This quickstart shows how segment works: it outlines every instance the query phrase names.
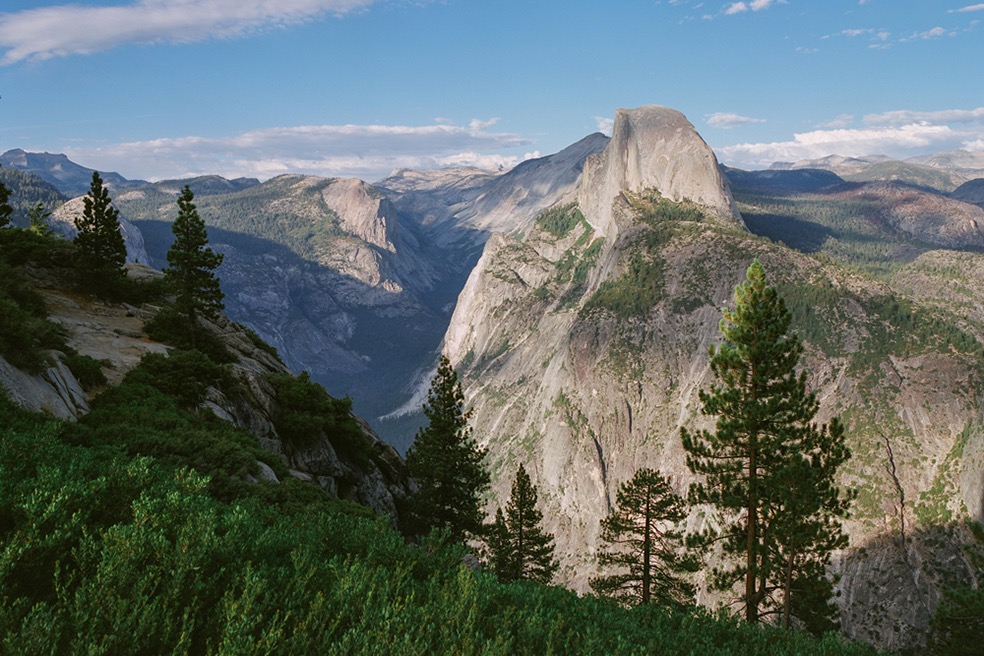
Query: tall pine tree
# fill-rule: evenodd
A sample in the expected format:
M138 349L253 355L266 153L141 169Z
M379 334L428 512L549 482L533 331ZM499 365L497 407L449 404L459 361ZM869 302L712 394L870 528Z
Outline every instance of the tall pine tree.
M548 584L559 565L553 558L553 537L541 529L542 514L537 508L537 491L524 467L520 463L505 512L499 509L488 540L492 567L500 581L529 580Z
M697 561L683 550L682 535L675 525L686 517L686 505L683 499L675 494L666 478L653 469L641 469L617 490L617 508L602 521L601 539L605 544L599 552L599 566L612 572L592 579L590 585L598 595L610 597L630 606L651 603L686 605L693 604L695 591L687 576L697 569Z
M413 532L422 533L433 527L447 530L452 540L461 542L482 532L481 496L490 486L490 476L484 463L485 453L474 440L468 422L470 411L464 411L464 397L456 374L448 358L442 355L423 410L429 424L419 430L407 454L407 465L410 475L418 485L410 500L414 523Z
M214 272L224 258L208 247L208 236L204 222L201 218L193 201L194 195L187 184L178 200L179 213L171 228L175 238L167 253L169 268L165 271L167 283L176 294L175 310L193 329L197 324L198 317L214 320L222 309L224 295L220 288L220 283Z
M112 205L111 199L98 172L94 171L89 191L83 200L84 207L83 214L74 221L77 232L74 242L77 248L76 255L80 278L84 285L95 291L112 293L125 276L126 249L119 222L119 213Z
M711 347L711 369L718 381L700 395L703 413L717 418L715 431L681 432L689 468L703 479L691 487L692 501L717 507L724 519L720 531L704 537L719 538L728 563L713 571L712 585L722 591L742 582L741 600L747 622L759 622L764 616L778 613L783 624L798 614L807 625L819 625L830 616L829 595L831 588L823 573L832 549L845 544L838 518L845 515L851 495L842 495L833 481L838 468L849 456L840 422L819 426L813 423L819 406L814 395L806 392L806 373L795 372L803 347L795 336L787 335L791 316L775 290L767 285L764 268L756 259L746 273L747 280L735 289L735 310L725 309L721 325L724 343L718 348Z

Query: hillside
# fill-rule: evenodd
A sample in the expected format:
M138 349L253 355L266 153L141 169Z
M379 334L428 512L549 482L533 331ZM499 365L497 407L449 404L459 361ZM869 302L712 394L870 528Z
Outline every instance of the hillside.
M596 653L732 654L869 654L870 650L832 635L817 640L799 632L739 625L702 611L653 607L628 610L550 586L497 583L491 575L463 566L464 550L435 536L408 545L386 519L336 496L372 504L405 487L399 457L377 441L344 410L318 429L307 381L288 375L272 350L249 331L223 320L209 326L208 352L174 350L147 337L148 320L161 310L156 271L131 265L127 302L102 300L75 289L71 245L18 230L0 232L1 302L7 315L29 313L34 324L0 322L0 469L0 628L4 653L56 654L99 651L109 653L268 654L309 653L489 654ZM41 398L61 399L62 416ZM23 342L57 325L46 340ZM329 459L343 472L324 469ZM23 408L37 404L46 414ZM309 427L302 441L298 425Z
M569 208L565 217L546 213L523 238L491 238L461 296L444 343L451 358L463 373L477 433L492 455L497 497L505 499L508 474L521 461L539 487L548 528L556 533L565 582L581 590L593 571L599 519L609 511L618 485L643 466L667 474L681 493L691 481L679 437L680 428L706 427L707 420L697 414L697 390L709 384L708 345L718 342L720 313L753 257L760 259L794 314L793 328L807 344L802 366L821 402L820 420L839 414L846 423L853 456L841 482L861 492L847 527L852 547L837 555L842 625L849 635L892 649L913 649L924 643L930 613L946 585L974 580L976 569L964 558L962 548L975 542L966 522L981 519L984 490L974 474L984 461L981 399L984 352L973 317L907 295L868 272L899 273L910 260L897 250L917 242L923 254L940 250L938 245L919 240L960 233L968 208L921 223L874 221L843 206L852 203L894 208L897 190L858 186L819 202L807 192L772 200L798 212L765 212L746 195L735 193L749 230L728 215L730 192L722 181L712 194L713 171L698 173L708 159L703 142L695 136L671 158L650 157L654 167L620 172L618 166L643 160L606 152L611 177L580 183L596 196ZM628 130L635 142L620 150L682 138L675 127L673 136ZM842 221L842 242L822 220L810 219L819 210ZM757 235L756 230L801 247L805 253ZM672 179L676 203L668 201L662 187ZM964 256L975 268L980 256L968 251ZM663 116L638 124L666 125ZM704 181L688 191L685 179ZM876 239L861 238L860 229L870 230ZM816 251L833 253L824 259L810 255Z

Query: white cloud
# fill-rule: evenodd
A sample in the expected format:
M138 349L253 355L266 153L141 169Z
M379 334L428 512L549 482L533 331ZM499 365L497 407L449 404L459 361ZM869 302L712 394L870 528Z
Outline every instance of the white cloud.
M872 114L864 116L864 123L871 125L901 125L911 123L941 124L960 123L984 122L984 106L970 110L944 110L932 112L919 112L907 110L899 110L876 114Z
M719 112L710 114L706 119L707 124L712 127L724 129L730 129L742 125L760 123L764 123L766 119L761 119L743 116L732 113L723 113Z
M476 166L490 169L509 168L538 153L511 154L533 142L516 134L487 131L494 121L475 120L468 126L457 126L446 123L422 126L330 125L265 128L224 138L208 137L167 138L94 147L76 147L64 149L71 159L100 170L116 170L128 177L154 180L212 174L228 177L250 176L265 179L284 173L295 173L333 177L356 177L370 181L377 180L397 168L425 169L452 166Z
M59 56L89 54L129 43L185 43L238 36L261 29L299 23L332 14L341 15L370 4L373 0L132 0L127 4L107 6L60 5L0 14L0 50L4 51L0 64L7 65L26 60L42 60Z
M748 11L758 11L770 8L777 0L752 0L749 2L740 1L731 3L722 10L725 15L732 15ZM781 0L779 0L779 4L786 4Z
M853 115L847 114L841 114L831 120L817 126L818 128L829 129L838 129L845 128L852 123L854 119Z
M610 137L614 126L614 119L609 117L600 117L596 116L595 119L598 131Z
M715 149L720 160L729 165L744 168L762 168L778 161L793 161L818 158L833 154L845 156L860 156L882 154L898 158L964 148L970 148L984 140L984 125L979 125L963 130L958 130L948 125L932 125L925 123L913 123L905 125L854 129L817 130L794 135L791 141L764 143L743 143Z
M984 11L984 4L977 4L973 5L969 5L958 9L954 9L948 10L948 13L964 13L971 12Z

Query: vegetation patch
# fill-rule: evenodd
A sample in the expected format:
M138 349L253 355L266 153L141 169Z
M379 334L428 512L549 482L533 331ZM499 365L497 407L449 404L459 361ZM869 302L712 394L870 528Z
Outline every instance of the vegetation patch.
M276 390L279 412L274 420L275 428L282 439L295 448L303 450L312 447L324 434L339 453L349 457L362 467L366 466L372 454L372 446L352 414L352 400L347 397L337 399L330 396L322 386L312 381L306 371L297 376L286 374L269 374L267 378Z
M577 226L586 220L575 201L568 204L552 208L544 211L536 219L536 224L550 234L558 238L566 236Z

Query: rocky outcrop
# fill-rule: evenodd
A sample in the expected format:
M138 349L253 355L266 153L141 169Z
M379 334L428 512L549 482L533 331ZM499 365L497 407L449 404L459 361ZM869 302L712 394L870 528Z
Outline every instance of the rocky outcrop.
M707 209L710 215L719 220L744 225L713 152L682 113L666 107L648 106L640 109L617 109L611 140L603 152L590 156L578 184L577 200L584 214L600 233L610 238L617 234L617 227L613 225L613 202L625 191L638 193L653 188L664 197L674 201L689 200Z
M76 378L60 358L61 354L52 351L47 357L51 363L41 374L33 375L16 368L0 356L0 385L14 402L34 412L43 412L62 419L76 419L89 411L87 396Z
M263 448L281 458L295 478L318 485L334 496L364 505L383 515L388 515L395 526L410 490L410 484L405 464L393 447L383 441L363 419L358 420L369 446L370 457L367 462L357 463L338 451L328 436L323 434L308 447L295 448L286 443L277 432L275 419L280 413L276 392L267 375L273 373L289 373L285 365L270 352L257 346L242 327L223 318L209 327L236 356L232 369L233 376L239 381L242 393L234 398L227 397L215 388L209 388L204 408L256 436Z

